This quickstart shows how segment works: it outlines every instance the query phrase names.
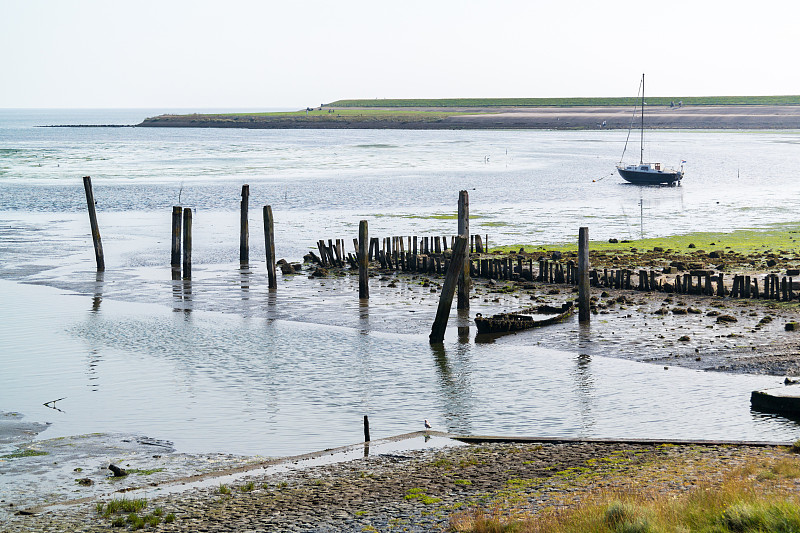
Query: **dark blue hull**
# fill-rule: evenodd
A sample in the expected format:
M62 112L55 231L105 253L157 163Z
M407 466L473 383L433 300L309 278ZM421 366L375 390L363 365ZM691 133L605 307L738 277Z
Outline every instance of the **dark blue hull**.
M641 171L618 168L618 171L622 178L631 183L641 185L677 184L679 183L683 176L681 171L670 172L656 171Z

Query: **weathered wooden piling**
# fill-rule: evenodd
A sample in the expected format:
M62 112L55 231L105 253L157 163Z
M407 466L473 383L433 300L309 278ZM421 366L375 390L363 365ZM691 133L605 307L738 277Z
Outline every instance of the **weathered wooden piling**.
M461 273L458 280L458 288L457 309L469 309L469 294L471 282L470 278L469 263L467 259L469 255L466 247L460 252L465 256L458 259L461 266ZM458 236L464 238L466 242L469 242L469 197L466 189L459 192L458 213ZM455 255L455 246L453 251Z
M172 219L172 231L171 254L171 266L173 270L180 269L181 265L181 230L182 208L181 206L173 206Z
M579 230L578 253L579 302L579 322L590 322L590 307L589 264L589 246L588 227L581 227Z
M368 222L365 220L361 220L359 226L358 251L359 279L359 299L369 299L368 273L368 245L369 241L368 232ZM365 422L366 424L366 415Z
M93 193L90 176L84 176L83 180L89 215L93 242L96 260L97 271L105 271L104 257L95 208L96 203Z
M183 279L191 279L192 249L192 212L191 208L185 208L183 211Z
M242 186L241 198L240 235L240 264L249 264L249 227L248 220L249 198L249 185L246 184Z
M265 240L265 251L268 276L268 289L277 289L276 264L274 240L274 233L273 216L271 206L267 205L263 207L263 213Z
M370 433L368 416L364 414L364 441L366 442L370 442Z
M435 344L443 342L445 332L455 290L457 286L459 277L463 273L464 259L468 240L465 235L459 235L453 247L453 253L442 289L436 315L429 338L430 344Z

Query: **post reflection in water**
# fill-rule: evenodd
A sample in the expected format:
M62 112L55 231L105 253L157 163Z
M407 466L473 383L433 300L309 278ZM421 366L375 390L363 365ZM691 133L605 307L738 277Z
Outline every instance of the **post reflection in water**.
M456 431L468 434L473 433L469 415L472 410L471 402L473 395L469 380L469 373L464 368L469 352L469 345L459 344L452 362L443 343L430 345L441 387L441 395L448 431Z
M94 294L92 300L92 312L98 312L102 301L104 284L104 271L100 271L96 273L96 277L94 289Z
M175 312L183 312L187 314L191 313L192 309L192 282L188 279L174 278L174 268L173 271L173 279L171 283L173 297L174 301L173 310Z
M363 334L369 333L370 329L369 320L369 299L359 299L359 316L360 332Z
M596 424L592 408L595 391L594 390L594 382L591 370L591 356L585 353L591 340L591 327L590 322L578 324L579 349L580 351L576 361L575 376L576 393L580 407L581 425L581 430L582 434L587 434Z
M249 300L250 294L250 278L252 271L247 263L242 263L239 270L239 277L241 292L241 299L245 301Z

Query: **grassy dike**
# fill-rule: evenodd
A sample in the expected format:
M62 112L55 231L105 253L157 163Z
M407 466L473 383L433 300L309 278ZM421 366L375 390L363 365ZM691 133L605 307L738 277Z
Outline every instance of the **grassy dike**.
M617 106L632 106L639 103L636 97L581 97L567 98L466 98L432 99L344 99L328 103L323 107L357 107L364 108L387 107L429 107L433 108L466 107L569 107L579 106L592 107ZM672 103L681 102L685 105L800 105L800 95L778 95L774 96L708 96L694 97L666 96L662 97L648 96L647 101L648 106L668 106Z

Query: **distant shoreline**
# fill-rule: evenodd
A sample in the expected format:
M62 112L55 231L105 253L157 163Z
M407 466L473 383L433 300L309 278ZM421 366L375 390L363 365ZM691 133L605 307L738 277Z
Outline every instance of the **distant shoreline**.
M418 130L497 130L520 129L563 130L627 129L633 120L633 109L625 106L574 106L570 107L541 107L407 108L347 108L325 107L291 113L258 113L162 115L145 119L138 127L225 128L266 129L395 129ZM646 129L744 129L771 130L800 129L800 105L695 105L691 106L647 106L645 125Z

